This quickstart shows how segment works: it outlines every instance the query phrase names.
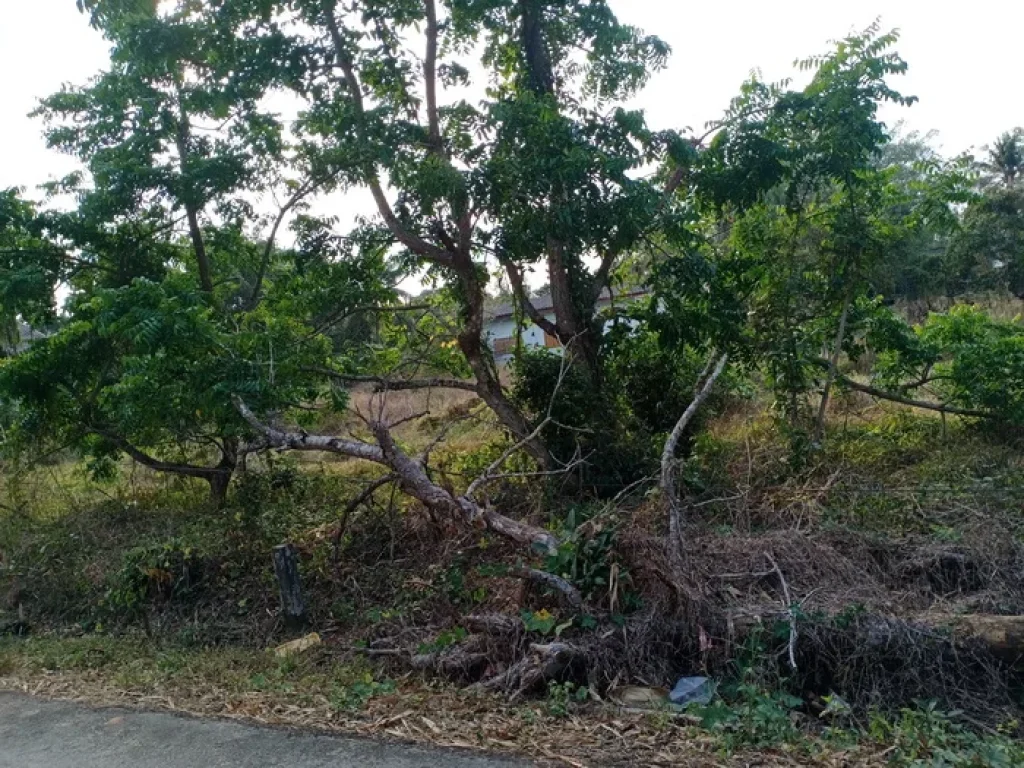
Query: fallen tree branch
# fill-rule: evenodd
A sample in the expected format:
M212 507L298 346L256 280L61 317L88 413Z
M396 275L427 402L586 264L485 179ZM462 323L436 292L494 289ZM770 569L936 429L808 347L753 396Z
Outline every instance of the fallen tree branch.
M385 466L396 475L403 491L417 499L429 508L460 518L467 523L490 529L501 535L549 554L557 552L559 541L553 534L541 528L508 517L487 506L483 506L465 494L460 496L432 481L423 462L409 456L396 443L387 425L379 421L369 422L377 444L339 437L309 435L303 431L295 432L283 430L262 423L236 394L232 401L250 427L265 437L271 447L303 451L323 451L366 460Z

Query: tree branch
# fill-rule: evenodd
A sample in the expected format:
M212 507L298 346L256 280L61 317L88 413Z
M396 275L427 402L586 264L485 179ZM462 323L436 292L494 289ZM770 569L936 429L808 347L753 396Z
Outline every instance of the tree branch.
M452 267L453 261L452 254L427 242L405 228L394 212L385 194L377 174L376 168L371 164L366 168L367 176L366 180L379 212L391 232L400 243L419 256L440 265ZM365 120L365 107L360 82L356 73L354 60L348 52L341 31L331 9L324 13L325 23L330 33L335 50L335 57L344 75L345 83L351 97L355 111L360 121Z
M336 437L308 435L304 432L287 432L262 423L236 394L232 399L238 411L250 426L265 437L272 447L306 451L324 451L367 460L387 467L398 476L402 490L432 509L443 511L468 523L482 526L523 544L527 544L550 554L556 552L559 544L558 539L545 530L507 517L490 508L484 508L467 496L458 496L433 482L428 475L424 464L406 454L396 443L387 425L379 421L368 422L378 444Z
M279 229L288 213L304 198L312 193L321 183L310 178L286 201L279 211L275 219L265 245L260 265L251 296L247 305L249 309L255 308L259 303L262 287L270 261Z
M909 398L868 385L860 383L841 374L837 374L836 381L848 388L880 399L898 403L912 407L953 415L975 418L992 419L997 418L997 414L987 411L963 408ZM814 363L821 367L828 367L828 360L815 360Z
M271 447L303 451L321 451L335 453L385 464L384 455L380 447L369 443L339 437L310 435L304 432L288 432L274 428L259 421L253 413L236 394L232 399L236 408L250 427L265 437Z
M348 318L357 314L375 312L402 312L429 311L432 307L428 304L412 304L388 306L376 305L371 304L338 310L330 315L315 327L314 333L322 333Z
M374 392L391 391L402 391L439 388L456 389L476 393L477 389L474 382L439 377L423 379L394 380L379 376L365 375L348 375L322 368L312 370L334 379L348 383L372 383L377 385Z
M128 442L125 438L105 430L93 428L92 431L113 443L134 460L152 470L170 474L175 474L202 479L209 481L214 477L225 473L229 470L224 467L205 467L183 463L169 462L157 459Z
M524 280L521 271L514 261L506 256L499 254L498 258L504 267L509 278L510 283L524 310L531 321L545 332L558 339L561 335L557 325L545 317L531 302L525 289Z
M682 510L679 502L676 484L676 451L683 434L698 411L711 394L714 385L723 372L728 361L728 354L722 354L718 359L713 369L702 383L698 380L694 399L680 417L665 443L661 459L661 490L669 506L669 529L670 551L674 562L678 567L683 562L682 538Z
M618 256L620 255L618 251L610 250L603 254L600 264L594 274L593 298L595 302L599 300L603 291L607 286L611 270Z

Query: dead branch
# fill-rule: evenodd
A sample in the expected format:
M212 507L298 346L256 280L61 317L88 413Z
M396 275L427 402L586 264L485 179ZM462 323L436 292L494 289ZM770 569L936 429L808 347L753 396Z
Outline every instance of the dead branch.
M523 628L520 620L507 614L494 613L490 614L476 614L465 617L462 621L462 625L470 631L496 635L513 635L517 633Z
M496 474L509 458L521 449L539 438L543 431L553 420L553 409L569 368L567 356L563 356L558 377L552 391L544 419L536 426L532 432L509 447L470 484L466 492L466 496L472 499L479 489L496 478ZM570 471L577 462L573 461L569 466L554 470L542 470L546 473L558 474Z
M778 576L783 592L785 606L789 621L788 659L791 668L796 672L797 666L795 655L795 650L798 634L796 612L788 584L780 568L770 553L766 552L765 555L774 572Z
M682 539L682 508L678 498L676 483L676 452L680 441L686 429L699 410L709 397L716 382L723 372L728 361L728 354L722 354L718 359L711 373L706 375L702 383L698 380L694 399L680 417L665 443L661 459L661 491L667 501L669 509L669 526L670 550L674 564L680 567L683 560Z
M363 491L350 501L343 511L341 517L332 537L333 551L332 557L335 568L339 562L341 543L351 515L359 506L371 499L375 492L387 484L397 482L399 478L394 474L390 474L376 480L366 487Z
M527 580L532 581L554 590L560 593L569 607L576 613L584 613L584 602L579 590L565 579L555 574L535 569L524 569L517 570L516 575Z
M563 675L570 666L584 658L582 652L570 645L559 641L547 644L530 644L531 653L510 667L506 671L478 684L479 688L490 691L501 690L514 691L514 698Z
M433 510L444 512L467 523L488 528L503 536L549 553L556 552L560 541L553 535L544 529L509 518L488 507L483 507L467 495L458 496L432 481L423 462L407 455L396 443L388 426L379 420L367 422L376 440L376 444L339 437L310 435L302 431L294 432L278 429L261 422L238 396L233 396L235 406L251 428L264 436L271 447L291 450L328 452L366 460L385 466L397 475L403 490Z

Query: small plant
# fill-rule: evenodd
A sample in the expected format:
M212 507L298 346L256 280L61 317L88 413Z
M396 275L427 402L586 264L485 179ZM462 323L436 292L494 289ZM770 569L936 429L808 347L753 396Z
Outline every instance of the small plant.
M338 711L350 711L363 709L371 699L377 696L394 692L396 688L393 680L376 681L368 671L363 677L347 685L339 685L333 689L329 699L332 707Z
M115 612L130 614L138 613L147 602L186 599L193 596L201 587L207 575L204 559L190 546L176 540L160 544L135 548L125 553L121 569L114 575L103 602Z
M572 619L559 624L557 617L546 609L534 612L525 610L520 614L527 631L536 632L545 636L552 634L556 637L560 637L562 633L573 625Z
M468 635L467 631L462 627L457 627L442 632L433 640L429 642L420 644L418 648L418 653L423 654L441 652L465 640Z
M589 689L585 686L578 686L571 681L559 682L551 681L548 686L548 690L545 708L549 716L561 718L567 717L573 704L585 702L589 696Z
M890 762L895 765L922 768L929 766L947 766L951 768L982 766L994 768L1008 768L1024 764L1024 747L1000 734L981 736L956 722L957 712L944 712L938 709L935 701L919 702L917 708L904 708L896 721L891 721L879 713L872 713L867 732L874 741L888 745L891 749Z
M574 504L567 512L565 518L555 524L561 543L556 552L546 558L544 568L549 572L560 576L576 586L588 600L608 599L612 607L629 612L638 606L638 598L629 587L630 581L629 573L616 558L615 546L620 522L600 513L602 509Z
M800 735L791 718L791 713L803 704L803 700L779 690L768 690L752 682L743 682L735 687L732 696L705 706L690 709L701 718L704 727L721 733L723 742L731 749L743 746L768 747L797 741Z

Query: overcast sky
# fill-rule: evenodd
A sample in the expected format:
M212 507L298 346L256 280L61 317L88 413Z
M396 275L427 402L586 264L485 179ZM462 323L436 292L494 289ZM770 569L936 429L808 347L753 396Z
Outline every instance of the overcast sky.
M1016 0L977 0L967 3L944 0L676 0L610 0L622 18L664 38L674 49L669 68L655 79L639 101L656 128L689 126L699 131L706 122L719 116L753 67L772 81L795 74L791 65L795 58L826 51L827 41L863 28L879 15L885 28L899 27L903 35L898 49L910 65L910 73L895 83L901 91L921 97L913 108L886 110L887 120L904 119L911 130L939 129L941 146L948 155L987 143L999 133L1024 122L1024 99L1019 98L1020 30L1024 28L1024 4ZM81 83L105 64L106 45L77 11L75 0L2 0L5 7L0 32L0 189L14 185L31 187L74 167L73 162L44 148L38 122L27 117L37 99L58 89L63 82Z

